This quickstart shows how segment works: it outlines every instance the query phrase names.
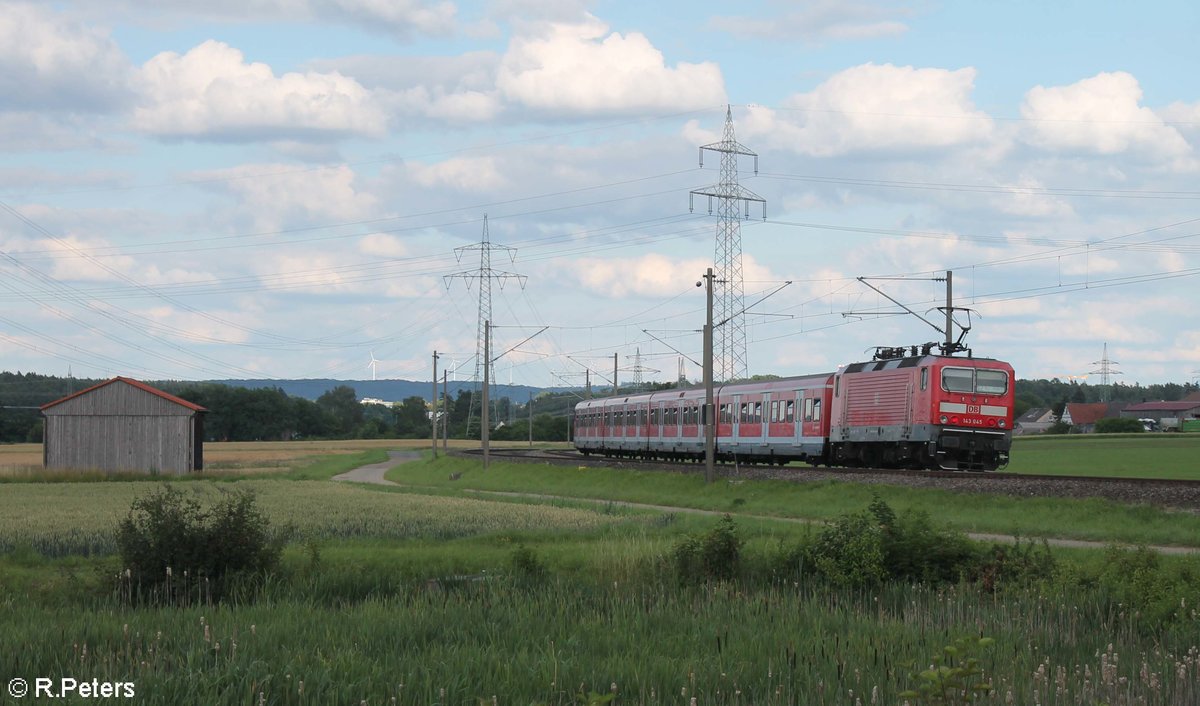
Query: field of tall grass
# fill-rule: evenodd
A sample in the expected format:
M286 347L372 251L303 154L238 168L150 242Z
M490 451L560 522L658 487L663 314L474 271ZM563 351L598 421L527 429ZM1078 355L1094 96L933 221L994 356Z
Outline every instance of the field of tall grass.
M302 553L292 557L288 576L266 587L257 601L205 606L123 608L102 603L58 605L38 599L0 615L0 630L21 650L10 650L0 661L4 675L69 675L136 683L139 704L598 704L611 695L613 704L905 704L900 694L921 684L917 674L959 638L989 636L996 643L977 655L990 690L971 703L1064 705L1137 704L1190 706L1200 699L1200 654L1194 617L1179 629L1144 632L1137 617L1098 596L1019 591L982 594L965 586L888 585L871 590L837 588L809 581L679 586L652 557L635 570L570 573L554 567L545 581L523 581L503 562L490 574L423 580L354 570L334 556L316 570Z
M792 484L745 481L706 486L695 476L496 463L485 474L474 460L420 460L395 468L388 477L413 488L370 487L326 481L349 466L379 460L383 448L342 448L320 459L305 453L250 479L242 474L172 483L204 503L232 489L251 489L273 528L290 528L280 565L257 589L249 587L221 603L144 604L126 600L112 534L133 500L155 488L145 481L0 483L0 633L14 649L0 651L0 680L43 676L135 682L139 704L277 704L844 704L848 706L942 703L901 694L930 683L919 675L935 662L960 667L969 656L944 650L962 638L995 640L975 653L988 686L973 703L1066 705L1135 704L1182 706L1200 703L1200 559L1060 550L1053 575L994 585L970 577L939 584L898 581L856 587L829 582L810 567L796 564L790 547L813 542L819 527L773 520L769 515L830 520L863 510L878 492L899 512L926 510L938 527L1085 535L1108 541L1146 536L1168 541L1199 537L1197 517L1107 504L1020 500L829 483ZM689 537L705 537L717 519L678 512L628 510L604 501L621 499L743 513L736 521L742 548L740 569L728 580L684 580L674 557ZM479 489L512 489L576 497L574 502L479 495ZM1016 562L1020 547L997 547L992 561Z

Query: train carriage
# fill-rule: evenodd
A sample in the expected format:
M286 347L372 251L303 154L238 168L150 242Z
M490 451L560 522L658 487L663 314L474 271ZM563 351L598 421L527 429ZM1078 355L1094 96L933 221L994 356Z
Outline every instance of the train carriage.
M1011 365L994 359L917 354L852 364L834 373L717 386L714 391L716 457L724 460L784 464L794 461L832 465L993 470L1008 463L1013 415L1014 379ZM704 453L704 390L699 388L677 389L585 401L576 406L575 446L583 453L644 458L701 459Z

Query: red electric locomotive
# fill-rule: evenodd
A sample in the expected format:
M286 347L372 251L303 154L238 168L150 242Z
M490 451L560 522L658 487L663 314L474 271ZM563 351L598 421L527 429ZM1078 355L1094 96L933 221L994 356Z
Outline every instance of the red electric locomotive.
M830 465L857 465L877 467L939 468L957 470L993 470L1007 464L1011 443L1015 384L1012 366L1004 362L990 359L936 356L927 354L899 357L849 365L834 376L829 449Z
M716 415L716 454L720 459L783 464L794 461L828 465L993 470L1008 463L1013 417L1014 381L1012 366L999 360L931 355L931 346L879 350L874 361L849 365L837 372L759 382L719 385L714 391ZM575 447L584 453L651 458L702 458L704 452L703 389L668 390L583 401L575 407Z

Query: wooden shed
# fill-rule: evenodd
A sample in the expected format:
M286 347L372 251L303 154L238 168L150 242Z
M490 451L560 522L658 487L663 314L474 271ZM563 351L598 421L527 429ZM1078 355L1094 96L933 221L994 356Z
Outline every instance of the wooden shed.
M44 466L49 469L155 472L180 474L203 469L203 415L207 409L130 378L117 377L42 406L41 411L45 418L43 445Z

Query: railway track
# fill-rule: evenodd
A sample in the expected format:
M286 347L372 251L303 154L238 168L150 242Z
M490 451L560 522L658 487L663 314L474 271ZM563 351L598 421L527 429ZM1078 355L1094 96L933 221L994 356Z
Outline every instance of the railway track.
M1123 503L1145 504L1200 513L1200 480L1112 477L1069 476L1045 474L1019 474L1003 472L982 472L812 467L807 465L777 466L717 463L717 474L728 481L765 479L795 482L815 482L833 480L942 489L956 492L1001 494L1017 497L1049 497L1104 498ZM643 461L593 456L587 457L572 449L552 450L520 448L492 448L489 453L494 460L521 461L580 467L643 469L702 474L704 464L692 462ZM480 448L456 452L475 458L483 454Z

